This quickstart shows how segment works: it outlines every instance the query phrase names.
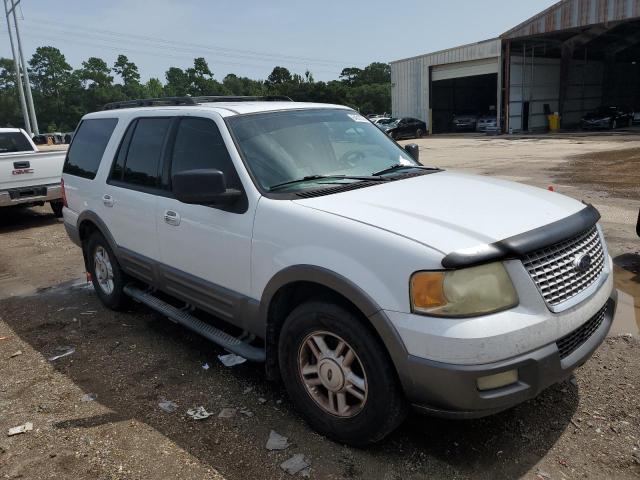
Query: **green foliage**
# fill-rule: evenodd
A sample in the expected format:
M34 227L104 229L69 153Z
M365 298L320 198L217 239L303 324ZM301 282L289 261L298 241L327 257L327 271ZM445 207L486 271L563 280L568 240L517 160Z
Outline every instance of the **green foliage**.
M152 78L142 84L138 67L124 55L119 55L111 68L99 57L89 57L76 71L69 65L61 51L51 46L38 47L29 62L33 96L39 123L47 126L48 131L72 131L81 117L89 112L101 109L105 103L122 100L140 98L155 98L164 96L237 95L286 95L297 101L303 101L349 105L364 114L390 111L390 65L383 63L373 63L364 68L350 67L343 69L338 80L326 82L316 81L309 70L302 75L290 72L286 67L276 66L266 80L256 80L231 74L226 75L222 81L217 81L206 60L201 57L194 59L193 66L185 69L170 67L165 73L165 84L159 78ZM0 126L22 126L22 115L16 90L13 60L0 57Z

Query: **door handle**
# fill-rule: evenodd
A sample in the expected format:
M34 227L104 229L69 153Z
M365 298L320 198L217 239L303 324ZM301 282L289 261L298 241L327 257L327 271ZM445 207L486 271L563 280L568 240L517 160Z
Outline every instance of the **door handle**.
M103 204L108 207L113 207L114 203L114 200L112 196L108 194L104 194L102 198Z
M166 223L173 226L178 226L180 223L180 219L181 221L180 215L176 212L171 210L167 210L164 214L164 219L165 223Z

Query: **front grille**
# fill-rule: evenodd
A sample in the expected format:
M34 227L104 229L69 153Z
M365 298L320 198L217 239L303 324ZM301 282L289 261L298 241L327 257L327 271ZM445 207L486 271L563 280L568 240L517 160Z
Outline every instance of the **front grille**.
M557 346L560 354L560 358L564 359L572 353L588 340L593 333L598 329L604 320L606 312L607 306L606 304L600 311L584 324L580 327L559 340L557 342Z
M523 261L525 267L534 281L548 305L556 306L574 297L595 282L603 270L605 259L603 244L598 230L595 226L572 238L541 249L526 255ZM591 265L584 271L579 271L573 262L587 254L591 257Z

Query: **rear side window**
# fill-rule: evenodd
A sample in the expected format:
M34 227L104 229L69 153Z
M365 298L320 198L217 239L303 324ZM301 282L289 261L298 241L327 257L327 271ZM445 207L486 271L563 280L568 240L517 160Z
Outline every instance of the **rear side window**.
M177 131L173 149L171 175L187 170L202 169L215 169L224 172L226 183L228 188L240 189L240 181L218 127L212 120L201 118L185 118L180 121Z
M33 148L30 143L22 132L0 132L0 153L20 152L29 151L33 151Z
M141 118L131 125L126 135L116 158L111 178L129 184L142 187L153 188L158 187L159 173L159 163L165 140L172 118Z
M114 118L107 118L105 119L88 119L82 121L74 137L68 152L63 171L63 173L90 179L94 179L100 164L105 149L118 120Z

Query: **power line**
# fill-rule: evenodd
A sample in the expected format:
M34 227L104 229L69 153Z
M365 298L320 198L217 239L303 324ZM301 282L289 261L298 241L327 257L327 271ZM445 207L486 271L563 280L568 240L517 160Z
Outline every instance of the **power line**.
M186 59L193 60L193 52L192 54L178 50L178 55L161 51L151 51L135 49L117 42L102 40L98 39L98 42L94 42L83 40L80 46L87 46L118 51L121 53L130 53L185 60ZM57 38L56 42L71 43L76 46L79 46L76 40L69 39L67 34L61 33L58 34L52 33L42 35L38 33L28 32L21 35L31 38L48 41L50 37ZM273 65L273 63L267 63L269 60L252 59L264 63L260 64L245 62L237 62L215 59L214 63L221 64L257 68ZM340 75L338 71L318 70L314 69L315 73L324 73L334 75Z
M227 58L241 58L253 61L256 61L273 65L275 61L270 59L260 57L256 57L252 55L232 54L227 52L217 52L201 47L186 47L178 45L164 45L160 46L149 41L150 45L139 45L144 47L168 49L176 52L183 53L187 52L191 55L195 52L201 52L208 56L221 56ZM62 29L55 27L43 26L38 29L38 34L42 34L59 35L80 37L84 41L87 37L85 33ZM130 46L131 42L124 39L102 38L95 37L91 40L102 42L109 42L109 44L125 45ZM294 65L300 65L309 66L310 62L304 61L287 60L283 63ZM322 67L333 67L333 65L318 65ZM44 32L49 29L52 33Z
M51 27L56 28L56 24L63 27L71 27L74 31L81 30L87 31L93 34L98 34L143 40L150 42L154 42L172 46L181 45L192 48L203 48L209 50L217 50L225 52L262 57L268 57L300 61L338 65L358 64L362 62L354 62L324 59L309 57L280 54L275 54L258 51L232 48L215 45L200 44L174 40L169 40L157 37L131 34L110 30L90 28L63 22L53 22L49 19L35 17L31 17L32 19L26 18L24 22L34 23L41 27Z

